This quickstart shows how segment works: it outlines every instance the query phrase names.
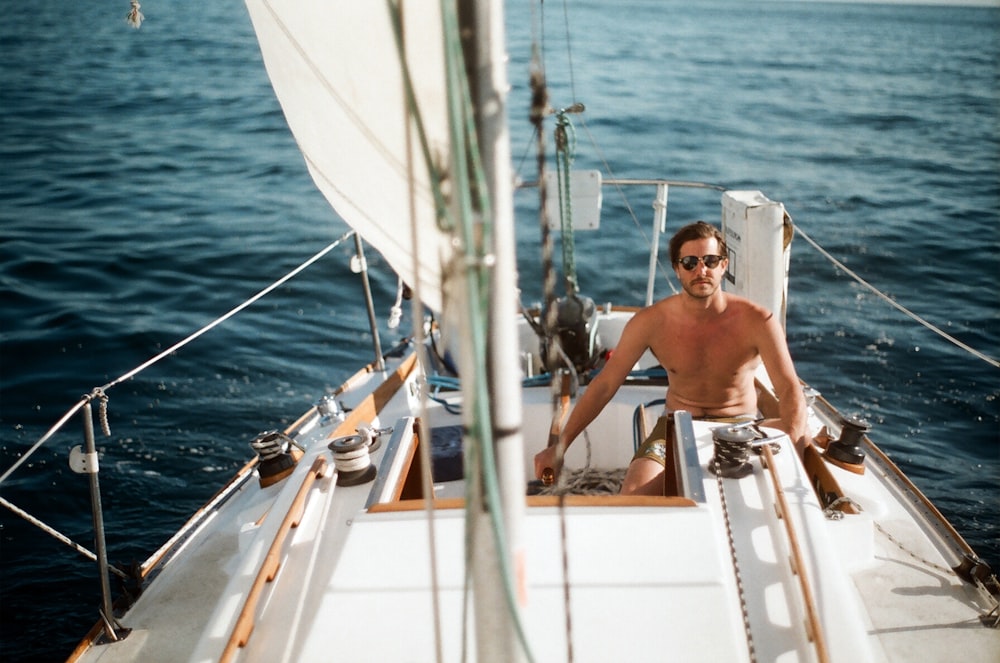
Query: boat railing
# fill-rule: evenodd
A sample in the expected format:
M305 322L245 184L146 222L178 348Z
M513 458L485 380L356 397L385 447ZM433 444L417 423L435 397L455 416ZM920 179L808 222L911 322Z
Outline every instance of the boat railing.
M382 355L361 240L353 230L345 233L282 277L226 313L122 375L84 395L24 453L0 476L0 487L74 418L82 410L83 439L85 444L74 447L70 454L70 467L76 473L89 475L90 496L96 551L90 550L0 495L0 505L98 564L102 593L101 616L106 638L113 641L118 639L120 630L113 617L109 575L113 573L126 581L133 579L129 573L109 564L106 549L103 512L99 482L99 457L96 446L93 404L98 404L97 418L106 437L111 435L107 417L108 391L159 363L235 316L297 276L353 236L355 240L357 270L362 278L372 331L375 357L371 370L384 370L385 364Z
M650 234L646 239L648 246L648 263L646 277L646 288L645 305L650 305L654 300L657 275L663 270L659 258L661 236L665 232L670 189L691 189L707 191L724 192L729 188L719 184L695 181L660 178L611 178L603 179L594 171L585 171L594 176L588 179L598 182L601 188L611 188L616 191L629 216L637 227L641 227L639 219L625 190L632 187L653 188L652 205L653 212ZM589 213L585 218L591 218L600 215L601 198L593 196L589 190L584 196L572 198L569 206L574 210L573 215L577 214L576 210L581 206L598 205L598 209ZM539 188L539 181L520 182L518 189ZM558 201L549 200L547 192L546 206L550 209L559 209ZM550 219L553 215L547 212L549 226L557 225ZM554 188L547 183L548 190Z
M608 178L601 180L601 186L614 188L619 194L634 223L639 226L638 218L624 190L628 187L654 187L652 236L649 240L649 263L647 271L646 306L654 301L654 285L659 267L658 257L660 236L665 230L665 224L669 190L673 188L715 191L722 193L732 189L721 184L687 180L677 180L665 178ZM795 234L800 237L825 260L862 287L872 292L875 296L918 324L928 329L956 347L996 368L1000 368L1000 360L962 341L904 305L895 297L890 296L832 255L800 225L789 219L789 223ZM539 181L518 182L518 189L539 188Z

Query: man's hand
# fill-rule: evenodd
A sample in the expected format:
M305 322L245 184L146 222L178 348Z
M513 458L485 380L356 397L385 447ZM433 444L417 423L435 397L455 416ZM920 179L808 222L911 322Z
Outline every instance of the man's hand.
M534 457L534 461L535 477L550 485L559 474L562 464L562 454L559 453L560 447L559 442L545 448Z

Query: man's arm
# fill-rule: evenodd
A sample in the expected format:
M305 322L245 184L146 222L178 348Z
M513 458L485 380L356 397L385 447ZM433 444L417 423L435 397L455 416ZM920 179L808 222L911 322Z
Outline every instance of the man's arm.
M787 433L794 443L797 451L801 455L806 447L812 443L808 428L808 418L807 405L787 345L784 333L775 316L770 315L763 324L758 349L777 396L782 429Z
M535 475L540 479L543 471L548 467L559 472L562 454L575 439L598 415L612 398L627 377L633 366L648 346L646 334L647 317L638 312L626 325L619 340L608 361L591 383L586 388L573 408L560 437L559 444L545 448L534 457Z

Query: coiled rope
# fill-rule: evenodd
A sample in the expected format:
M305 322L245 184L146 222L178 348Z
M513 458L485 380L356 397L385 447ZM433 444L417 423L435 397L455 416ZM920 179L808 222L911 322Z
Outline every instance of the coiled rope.
M578 470L560 472L560 481L552 485L541 488L538 493L542 495L596 495L619 494L626 472L625 468L602 470L586 467Z
M944 338L953 344L996 368L1000 368L1000 361L979 351L951 335L898 303L875 287L834 257L816 242L797 224L793 224L797 233L808 243L829 261L857 282L901 312L923 326Z

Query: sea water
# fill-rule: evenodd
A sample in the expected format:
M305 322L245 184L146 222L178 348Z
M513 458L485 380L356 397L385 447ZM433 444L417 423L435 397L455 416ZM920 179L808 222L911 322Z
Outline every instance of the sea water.
M5 470L85 393L123 374L262 289L342 234L346 229L313 186L269 86L244 7L238 0L145 2L146 23L136 32L123 21L129 3L67 3L44 0L7 6L0 33L0 471ZM618 177L666 176L758 189L785 204L796 224L830 253L897 303L990 357L1000 356L997 276L1000 272L1000 10L993 8L734 1L687 2L569 2L572 40L566 42L561 3L550 3L534 31L544 46L553 107L582 102L588 110L575 120L579 168L609 166ZM262 430L282 428L372 355L360 286L349 268L349 242L268 298L109 393L111 438L98 437L110 558L119 565L145 559L251 455L247 442ZM873 437L943 511L983 558L1000 565L998 370L917 323L838 269L799 237L793 245L787 335L799 373L842 410L863 414L874 426ZM96 619L100 591L93 564L6 510L0 510L0 655L6 660L61 660ZM93 547L86 480L67 469L67 450L82 441L76 420L13 475L0 494L88 547ZM645 290L643 246L611 237L578 265L582 290L599 302L624 294L639 299ZM511 120L515 164L522 179L534 179L531 132L526 125L532 11L523 3L510 2ZM718 219L717 199L708 204L672 205L668 227L698 218ZM536 292L538 254L524 242L520 275L527 293ZM393 277L374 275L376 307L387 316L397 289ZM523 237L537 237L534 218L518 219ZM622 207L608 195L606 218ZM635 213L647 227L648 200Z

